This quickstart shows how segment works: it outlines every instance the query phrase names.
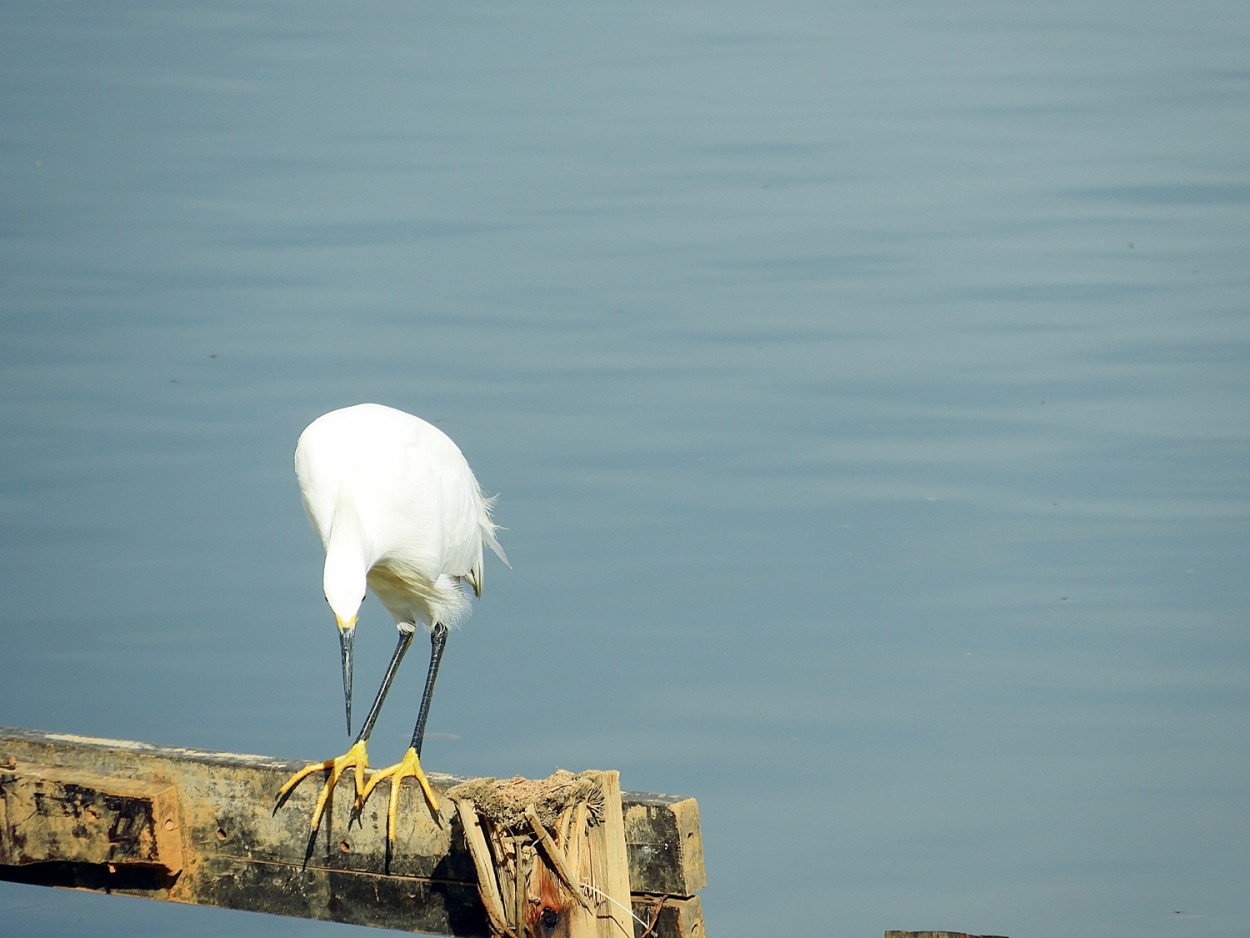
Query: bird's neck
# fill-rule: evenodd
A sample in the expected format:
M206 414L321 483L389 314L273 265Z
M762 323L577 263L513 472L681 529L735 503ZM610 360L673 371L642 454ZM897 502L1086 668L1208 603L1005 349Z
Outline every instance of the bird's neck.
M326 553L324 581L327 596L346 591L348 598L358 600L363 594L364 581L373 561L356 512L351 503L341 499L335 512L325 545Z

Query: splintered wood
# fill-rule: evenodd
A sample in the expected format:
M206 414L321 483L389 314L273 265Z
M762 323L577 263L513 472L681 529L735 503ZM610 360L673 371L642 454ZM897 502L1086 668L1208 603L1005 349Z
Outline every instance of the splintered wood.
M457 809L477 874L480 894L494 935L500 938L623 938L635 936L619 777L616 771L589 771L577 775L561 770L546 779L476 779L453 787L447 792Z

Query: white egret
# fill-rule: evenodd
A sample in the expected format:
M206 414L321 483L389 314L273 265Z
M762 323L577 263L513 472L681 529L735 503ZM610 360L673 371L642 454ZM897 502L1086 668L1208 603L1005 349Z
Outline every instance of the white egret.
M331 792L344 772L353 769L357 810L380 780L391 779L387 824L388 840L393 843L399 788L404 777L417 779L434 813L439 802L420 765L420 754L432 695L449 628L468 614L471 605L459 582L466 579L478 597L483 585L483 545L487 545L507 564L491 515L493 498L486 498L458 446L438 428L413 415L379 404L365 403L329 412L313 421L300 436L295 453L295 469L305 509L326 550L323 590L339 629L346 717L350 737L354 631L367 586L393 616L400 634L379 690L354 743L344 755L308 766L293 775L277 793L280 803L303 778L322 770L328 774L313 813L312 830L315 835ZM410 746L400 762L374 773L365 785L366 745L401 661L419 624L430 631L431 653L426 681Z

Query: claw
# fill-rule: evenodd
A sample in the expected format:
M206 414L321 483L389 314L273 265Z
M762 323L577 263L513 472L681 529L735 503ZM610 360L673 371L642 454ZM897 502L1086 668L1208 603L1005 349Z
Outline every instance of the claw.
M393 847L395 840L395 824L398 811L398 801L401 781L405 777L415 778L421 786L426 799L433 813L437 816L439 809L438 800L420 765L420 760L414 748L409 748L399 763L373 773L360 798L361 804L385 777L391 780L387 817L387 833L388 843Z
M367 766L366 741L357 741L343 756L308 765L292 775L278 792L277 799L281 803L304 778L319 772L328 772L327 777L314 808L311 827L313 834L317 832L330 795L340 778L348 768L354 768L355 796L356 811L363 805L367 790L364 779L364 773Z

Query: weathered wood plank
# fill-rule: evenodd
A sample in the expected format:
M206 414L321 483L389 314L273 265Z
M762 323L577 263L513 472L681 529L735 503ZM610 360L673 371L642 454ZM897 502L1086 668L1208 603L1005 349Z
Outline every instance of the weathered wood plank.
M704 938L703 916L700 898L695 896L685 898L659 897L645 899L634 893L633 909L636 920L650 925L654 922L651 935L679 935L688 938ZM635 934L641 933L641 926L635 924Z
M273 811L274 794L301 762L0 727L0 878L111 891L160 899L451 935L489 936L476 885L476 874L454 806L446 798L439 819L432 818L416 785L402 788L395 851L386 856L385 797L373 797L355 821L348 787L331 803L317 838L309 840L308 823L321 780L318 775L301 784L286 803ZM706 883L694 799L626 793L624 822L634 908L647 921L657 896L669 896L653 935L663 938L703 935L696 893ZM434 785L442 790L465 779L432 773Z
M115 779L75 771L28 764L4 792L6 818L41 818L41 824L21 823L19 837L0 837L0 864L20 865L39 862L104 863L160 867L173 876L182 870L181 840L178 834L178 815L176 793L170 784L129 779Z
M631 886L634 890L677 896L692 896L707 886L697 800L690 797L623 792L625 834L630 867Z

